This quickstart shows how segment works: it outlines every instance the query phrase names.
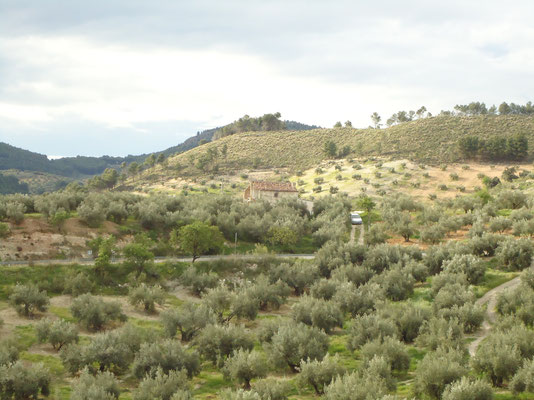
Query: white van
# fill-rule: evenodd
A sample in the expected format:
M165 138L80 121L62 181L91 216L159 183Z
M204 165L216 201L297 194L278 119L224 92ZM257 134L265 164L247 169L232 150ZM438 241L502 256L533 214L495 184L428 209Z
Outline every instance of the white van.
M350 216L352 225L362 225L363 223L362 219L358 212L351 212Z

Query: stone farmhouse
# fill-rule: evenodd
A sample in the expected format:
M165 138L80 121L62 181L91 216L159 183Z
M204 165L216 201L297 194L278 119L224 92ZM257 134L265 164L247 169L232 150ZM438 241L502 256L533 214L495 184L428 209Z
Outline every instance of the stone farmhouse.
M260 200L260 199L274 202L281 199L292 198L298 198L298 192L294 185L290 182L277 182L255 181L251 181L244 193L244 200L249 201Z

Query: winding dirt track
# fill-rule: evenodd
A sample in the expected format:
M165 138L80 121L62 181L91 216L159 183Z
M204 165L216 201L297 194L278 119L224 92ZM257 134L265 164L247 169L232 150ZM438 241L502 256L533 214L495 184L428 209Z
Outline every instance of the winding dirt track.
M480 330L475 335L476 339L468 345L468 349L470 356L474 356L478 347L483 340L487 337L491 330L491 325L496 321L496 304L498 295L506 290L515 288L521 283L520 277L517 277L489 291L482 297L476 301L477 306L487 304L486 317Z

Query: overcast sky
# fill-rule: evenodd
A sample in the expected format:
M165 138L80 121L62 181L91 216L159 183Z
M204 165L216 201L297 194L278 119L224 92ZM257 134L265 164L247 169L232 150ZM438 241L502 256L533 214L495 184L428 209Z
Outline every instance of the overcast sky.
M177 144L198 131L230 122L246 114L253 116L279 111L284 119L330 127L337 121L351 120L356 127L368 127L371 113L377 110L385 119L394 112L426 106L432 113L478 99L490 104L508 101L523 103L534 98L534 3L530 0L503 1L355 0L150 0L0 0L0 141L48 155L121 155L145 153L164 149Z

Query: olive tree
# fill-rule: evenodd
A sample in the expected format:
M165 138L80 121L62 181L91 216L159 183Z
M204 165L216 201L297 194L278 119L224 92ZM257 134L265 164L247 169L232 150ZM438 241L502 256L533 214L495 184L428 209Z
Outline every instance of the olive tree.
M186 371L170 371L166 373L159 368L153 376L146 376L141 382L137 390L133 395L133 400L151 400L155 399L168 400L192 400L192 396L190 390Z
M417 367L414 383L414 391L418 396L425 395L433 399L441 399L444 391L448 385L460 379L467 374L468 371L464 364L462 352L451 350L438 349L437 351L427 353L423 359L419 363Z
M135 288L131 288L129 292L129 302L134 306L139 306L141 305L146 313L154 313L156 310L155 306L157 302L162 307L165 303L165 292L162 287L158 285L150 286L143 283Z
M300 365L300 373L298 377L299 384L302 386L308 385L313 387L317 395L324 394L324 388L332 382L335 377L342 376L345 372L345 368L340 365L337 357L329 357L328 355L322 360L312 360L302 361Z
M115 302L104 302L101 298L88 294L84 294L74 299L71 306L72 315L87 329L93 331L97 331L103 329L105 326L113 321L126 321L127 317L122 311L121 303Z
M202 329L208 325L215 323L215 318L211 310L207 307L203 305L196 305L192 303L186 303L178 309L170 309L162 312L161 319L166 335L171 338L175 337L178 331L180 332L181 340L187 342L191 341L199 332Z
M473 366L475 371L485 373L491 380L494 385L499 386L511 379L519 369L524 361L521 352L516 343L514 343L514 334L510 332L496 332L489 335L480 345L473 360Z
M302 360L322 360L326 354L328 349L328 336L322 331L318 329L301 323L289 322L280 325L277 332L272 336L271 341L267 346L270 350L270 354L277 365L287 365L293 372L297 372L300 364Z
M263 377L267 374L267 364L263 355L259 352L255 350L249 350L239 349L234 351L231 357L227 358L224 365L223 372L226 378L243 384L244 389L250 389L250 383L252 379Z
M369 363L375 356L383 357L391 365L391 370L398 371L404 371L409 368L410 358L405 345L397 339L390 337L386 337L382 338L379 338L364 344L360 351L360 353L365 364Z
M349 336L347 346L352 351L360 348L367 343L378 338L381 339L388 337L398 338L399 334L398 329L394 321L382 317L375 313L356 317L351 321L351 323L348 334Z
M525 360L523 364L519 369L512 379L510 383L510 387L514 394L518 394L522 392L534 392L534 360Z
M17 284L14 288L12 293L9 298L9 302L15 309L18 314L27 317L33 317L36 312L42 312L46 311L50 302L45 290L41 291L34 285L25 285Z
M293 318L296 322L300 322L311 325L323 330L328 333L336 327L342 327L343 323L343 315L338 304L334 302L321 299L317 299L309 296L305 296L292 306L292 314Z
M14 362L16 363L0 365L0 398L5 399L38 399L39 395L48 396L50 392L50 387L51 377L47 368L41 363L29 366L21 361Z
M522 270L529 267L531 264L534 253L534 246L531 240L524 238L516 240L510 238L500 243L497 249L496 254L499 263L509 270Z
M340 283L338 290L332 300L340 305L342 311L349 313L354 317L358 315L363 315L371 312L375 309L377 302L381 301L384 297L383 290L375 283L370 283L363 285L358 288L352 283L348 282Z
M84 346L76 344L71 344L64 347L60 352L60 357L66 369L73 375L77 372L87 367L92 373L98 371L110 371L116 373L122 373L127 369L133 358L133 350L120 334L120 332L107 332L96 335L89 344Z
M285 283L294 290L296 295L300 295L306 291L319 277L319 273L317 265L306 260L299 259L292 265L285 263L280 264L272 268L269 272L269 276L271 283L275 283L281 281Z
M181 283L185 286L191 289L191 290L195 295L200 296L204 293L207 289L216 287L219 280L219 276L213 272L209 272L205 273L201 272L196 268L192 265L185 270L182 274L180 278Z
M465 274L469 283L475 285L483 278L486 268L484 261L472 255L466 254L458 255L453 256L451 260L444 261L443 266L443 271L446 273L453 273Z
M136 355L132 366L132 370L135 376L140 379L146 375L153 376L159 368L165 373L174 370L178 371L185 370L190 378L200 372L200 360L197 351L188 351L178 340L167 339L160 342L154 343L143 343L139 351Z
M225 326L211 325L205 327L195 339L195 341L201 354L208 360L216 364L222 365L225 359L232 354L235 350L240 349L251 350L254 345L254 338L250 331L240 326L230 325Z
M19 349L15 340L11 340L3 340L0 344L0 365L7 365L13 363L18 360L19 356Z
M443 393L442 400L493 400L493 391L491 385L484 381L479 379L471 379L463 376L461 379L448 385Z
M36 324L35 327L38 341L42 343L49 342L55 350L59 351L64 346L69 344L78 342L78 331L75 325L71 323L61 319L53 321L49 319L43 319Z
M88 369L84 369L77 380L74 381L72 385L72 393L70 399L73 400L107 400L118 399L120 392L119 384L116 378L109 372L99 372L95 375L91 374Z

